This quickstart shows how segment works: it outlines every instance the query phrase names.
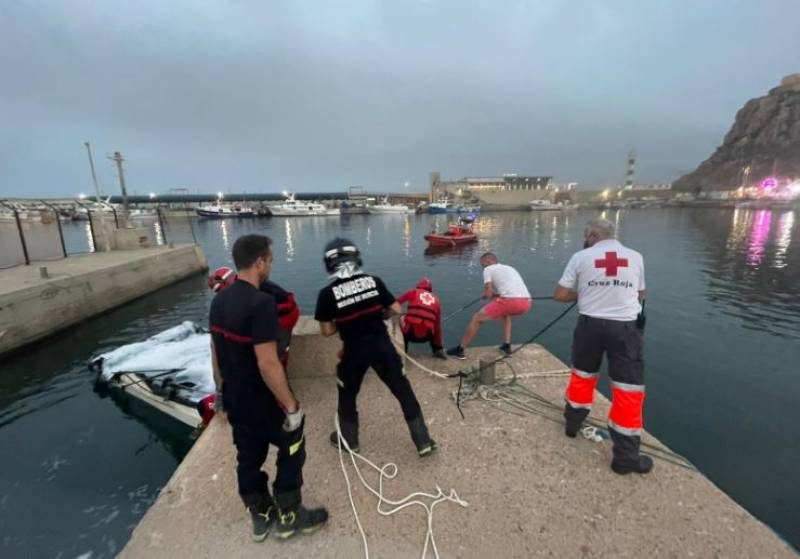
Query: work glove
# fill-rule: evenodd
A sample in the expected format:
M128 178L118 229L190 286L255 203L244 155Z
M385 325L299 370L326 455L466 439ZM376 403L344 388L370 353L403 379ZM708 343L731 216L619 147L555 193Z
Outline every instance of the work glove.
M283 426L284 431L288 433L292 433L302 428L304 421L304 413L298 405L297 411L290 413L286 413L286 417Z
M283 424L283 429L286 435L286 450L288 450L289 456L304 461L305 457L304 432L304 415L299 406L295 412L285 414L286 418Z

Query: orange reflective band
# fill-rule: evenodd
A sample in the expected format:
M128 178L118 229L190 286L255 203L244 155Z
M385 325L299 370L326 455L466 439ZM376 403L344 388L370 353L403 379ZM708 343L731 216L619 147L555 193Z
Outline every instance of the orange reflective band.
M578 374L574 369L570 377L570 381L566 391L566 398L569 404L575 407L589 407L593 403L594 391L597 384L598 378L597 374L592 375L587 378Z
M635 430L641 429L643 425L642 411L645 395L644 390L632 391L626 391L612 385L612 404L609 419L612 423L624 429Z

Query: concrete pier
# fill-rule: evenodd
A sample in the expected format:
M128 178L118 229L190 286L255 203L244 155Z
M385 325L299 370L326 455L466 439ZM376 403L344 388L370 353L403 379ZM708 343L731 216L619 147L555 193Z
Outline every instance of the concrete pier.
M194 245L177 245L172 248L162 247L106 252L72 256L61 260L0 271L0 355L42 338L88 318L207 269L206 259L201 249ZM46 273L39 269L46 265Z
M581 557L743 557L774 558L797 557L792 548L699 473L658 459L652 474L619 476L610 471L611 442L566 438L556 412L544 415L508 413L493 403L477 399L462 405L466 418L462 420L450 396L458 382L438 378L410 364L406 367L440 451L423 461L417 457L397 403L373 373L367 376L359 397L362 454L379 465L394 461L400 469L397 478L386 482L385 495L397 500L415 491L455 490L470 505L466 508L447 502L436 506L432 523L440 557L478 558ZM332 376L340 341L317 336L315 322L305 318L292 341L290 379L306 413L307 462L304 472L304 500L310 505L325 505L331 513L330 523L318 533L283 542L270 539L262 543L251 543L249 519L236 493L235 458L229 425L217 417L197 442L133 534L121 557L128 559L163 557L195 559L216 557L353 558L364 556L338 457L328 441L336 407L336 385ZM350 464L346 462L353 487L353 498L368 539L371 557L421 557L427 519L421 507L410 507L388 518L376 513L377 499L360 485ZM524 384L550 402L560 405L567 380L565 365L540 346L528 346L510 360ZM445 373L464 368L465 361L441 361L420 357L421 365ZM469 349L470 362L497 354L495 348ZM599 393L592 416L605 419L609 404ZM377 474L365 470L365 477L377 487ZM497 365L497 378L508 375L508 367ZM271 452L268 470L273 474L275 453ZM644 440L665 448L648 434Z

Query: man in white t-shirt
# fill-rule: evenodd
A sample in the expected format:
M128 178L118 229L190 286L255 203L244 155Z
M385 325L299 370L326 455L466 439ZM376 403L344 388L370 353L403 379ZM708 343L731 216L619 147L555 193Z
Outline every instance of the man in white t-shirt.
M603 355L607 356L612 397L608 423L613 445L612 470L620 474L649 472L654 467L651 457L639 453L641 433L643 429L642 408L645 395L643 353L643 319L637 320L641 313L645 292L644 268L642 255L622 245L615 237L615 224L599 218L588 223L585 232L585 248L571 256L553 298L561 302L577 302L580 314L573 338L571 378L565 394L566 435L574 438L590 411Z
M480 263L483 268L484 291L481 297L492 300L473 316L463 336L459 345L448 350L446 354L461 359L466 359L464 351L477 333L481 323L490 320L503 320L503 330L504 342L498 349L507 356L511 354L512 317L527 313L531 306L531 296L520 274L512 267L499 263L497 256L490 251L481 256Z

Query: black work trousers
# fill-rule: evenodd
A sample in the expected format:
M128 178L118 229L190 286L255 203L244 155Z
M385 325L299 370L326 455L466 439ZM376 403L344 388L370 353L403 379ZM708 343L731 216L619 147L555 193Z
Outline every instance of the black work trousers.
M580 315L574 333L572 351L572 364L574 368L566 396L565 417L568 423L580 424L590 412L594 389L597 383L603 355L607 356L612 399L612 405L609 417L609 431L612 439L615 461L638 463L642 427L642 409L644 394L643 334L634 321L620 321L603 319Z
M420 405L406 376L402 361L387 335L383 334L362 338L359 344L350 344L345 347L344 354L337 367L338 405L339 416L342 420L354 423L358 421L356 399L365 375L371 366L399 402L406 422L413 420L421 415Z
M226 394L224 400L228 409L228 417L233 433L233 440L237 450L237 476L239 493L246 505L250 504L255 496L269 496L268 475L262 468L267 457L270 444L277 448L276 475L273 485L273 492L278 503L285 502L290 506L297 500L303 483L302 470L306 456L303 426L289 434L283 429L284 413L273 403L246 397L237 400Z
M429 332L426 336L422 337L415 336L413 330L407 332L403 332L404 344L405 353L408 353L409 343L430 343L431 348L434 353L442 349L442 346L436 345L434 341L434 332Z

